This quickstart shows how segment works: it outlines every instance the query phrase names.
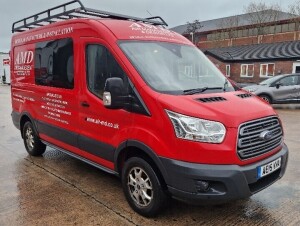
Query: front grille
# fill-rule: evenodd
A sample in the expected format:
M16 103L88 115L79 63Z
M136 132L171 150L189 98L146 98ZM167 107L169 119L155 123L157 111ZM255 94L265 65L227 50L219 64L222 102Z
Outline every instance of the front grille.
M238 139L237 146L237 150L238 154L241 159L246 159L255 157L266 153L276 148L281 145L283 133L282 128L277 117L269 117L247 122L241 125L239 129ZM264 137L264 133L268 132L269 138Z

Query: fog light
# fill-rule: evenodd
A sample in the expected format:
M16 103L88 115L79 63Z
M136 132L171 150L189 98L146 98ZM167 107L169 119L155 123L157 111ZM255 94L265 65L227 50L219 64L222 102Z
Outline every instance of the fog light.
M200 192L206 192L208 191L210 187L209 186L209 182L205 181L202 181L200 180L195 182L197 191Z

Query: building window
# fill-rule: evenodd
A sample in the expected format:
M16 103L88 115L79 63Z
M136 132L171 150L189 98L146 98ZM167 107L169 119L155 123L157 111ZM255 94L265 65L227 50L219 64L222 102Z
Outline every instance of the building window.
M263 27L262 30L263 30L263 34L269 34L270 27L266 26L268 27Z
M270 26L269 29L269 34L274 34L275 32L275 26Z
M284 33L289 31L289 25L287 24L283 24L282 27L282 32Z
M253 29L249 29L249 36L254 36L254 30Z
M69 89L73 89L74 85L74 75L73 52L73 42L71 38L67 38L65 39L56 40L50 41L37 43L35 50L35 67L34 65L35 73L35 83L38 85L54 87L59 88Z
M260 77L270 77L274 76L275 70L275 64L273 63L269 64L261 64L260 67Z
M220 39L223 40L225 39L225 32L221 32L220 35Z
M249 35L249 30L248 29L244 29L242 32L243 32L243 37L248 37Z
M296 24L294 23L290 23L289 26L289 31L292 31L290 32L295 31L296 27Z
M226 65L226 76L229 77L230 77L230 68L231 70L230 65Z
M210 41L212 40L212 34L208 34L207 36L207 40Z
M237 38L238 36L238 31L236 30L232 32L232 38Z
M276 25L275 29L275 33L281 33L282 31L282 26L280 25Z
M216 33L213 33L211 37L212 40L216 40L216 36L217 38Z
M225 32L224 34L224 38L227 39L231 38L230 37L229 32Z
M253 77L254 75L254 64L242 64L241 67L241 77Z

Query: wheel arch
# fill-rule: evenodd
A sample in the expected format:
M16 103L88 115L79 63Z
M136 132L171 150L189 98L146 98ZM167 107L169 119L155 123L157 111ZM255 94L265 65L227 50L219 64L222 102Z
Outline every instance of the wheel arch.
M270 98L270 102L271 104L274 100L273 96L269 93L264 92L256 95L259 97L262 96L266 96Z
M128 140L124 142L116 149L116 151L114 157L115 167L115 171L119 173L120 177L122 173L122 169L125 161L131 157L140 157L142 158L149 163L156 173L160 181L162 186L166 189L167 188L166 186L168 182L168 176L164 166L163 165L159 158L156 154L150 147L143 143L135 140Z
M23 112L20 117L20 130L22 138L24 138L23 135L23 128L26 122L29 121L31 122L34 128L34 129L38 135L38 133L37 126L31 115L27 112Z

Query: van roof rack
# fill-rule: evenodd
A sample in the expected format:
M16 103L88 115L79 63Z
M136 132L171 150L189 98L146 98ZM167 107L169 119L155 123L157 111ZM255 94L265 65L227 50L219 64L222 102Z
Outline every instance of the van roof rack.
M12 33L17 32L21 32L43 26L60 21L67 20L74 18L107 18L123 20L127 20L147 23L149 24L156 25L169 26L162 18L158 16L146 18L141 18L135 17L103 11L89 8L87 8L82 4L80 0L74 0L58 6L57 6L41 12L25 18L21 20L14 22L12 26ZM74 4L79 4L79 7L73 8Z

